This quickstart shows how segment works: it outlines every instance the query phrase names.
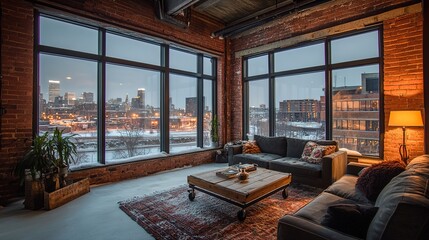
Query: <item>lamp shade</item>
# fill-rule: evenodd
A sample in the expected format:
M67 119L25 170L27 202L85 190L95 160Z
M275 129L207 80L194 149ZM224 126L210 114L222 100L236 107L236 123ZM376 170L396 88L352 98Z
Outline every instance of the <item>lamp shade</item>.
M389 122L388 126L408 127L419 127L423 126L422 118L421 113L420 111L391 111L390 114Z

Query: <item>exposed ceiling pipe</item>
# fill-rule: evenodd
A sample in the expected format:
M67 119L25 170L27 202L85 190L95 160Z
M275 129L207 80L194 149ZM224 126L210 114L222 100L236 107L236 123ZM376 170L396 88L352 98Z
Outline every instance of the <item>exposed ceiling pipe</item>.
M294 12L302 10L328 1L330 0L305 0L303 1L294 1L294 3L276 9L266 14L262 14L257 16L250 20L242 21L238 20L239 23L234 25L228 26L218 31L212 33L212 37L216 37L223 38L232 36L250 29L264 24L274 20L275 19L282 16L288 15ZM261 10L262 13L266 10Z
M187 22L181 21L167 14L165 14L162 0L154 0L155 9L156 15L159 19L166 22L182 28L186 28L189 26L189 22Z
M169 15L176 15L180 13L185 9L194 4L198 2L200 0L165 0L165 13L167 13Z

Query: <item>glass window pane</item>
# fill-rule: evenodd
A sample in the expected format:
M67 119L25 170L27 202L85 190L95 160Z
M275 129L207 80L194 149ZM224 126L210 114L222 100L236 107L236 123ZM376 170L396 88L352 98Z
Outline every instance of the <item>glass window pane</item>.
M64 129L66 135L71 134L76 134L75 139L77 147L77 154L71 163L70 168L97 163L97 77L98 67L96 62L75 59L42 54L39 55L39 68L40 89L39 98L39 133L52 132L55 128Z
M197 55L182 51L174 49L175 48L170 48L170 68L187 71L195 73L197 72Z
M325 64L325 58L324 43L319 43L321 44L316 44L287 50L275 53L274 56L275 68L275 72L284 71L303 68L316 66L320 66Z
M340 147L342 147L357 151L365 155L370 155L379 156L379 128L365 128L365 122L372 121L379 121L379 112L378 108L379 100L379 65L369 65L365 66L343 69L332 71L334 81L332 90L333 96L333 106L340 101L346 101L352 104L353 108L343 109L343 111L338 111L333 107L333 119L339 119L359 121L361 126L348 126L349 130L353 129L353 131L338 129L333 129L333 139L347 138L351 140L342 144Z
M324 71L315 73L303 74L284 77L279 77L275 79L275 87L276 120L275 135L304 139L325 139L325 118L324 99L325 77Z
M332 63L338 63L343 62L363 59L370 58L379 57L379 47L378 30L351 36L338 39L332 40L331 45L331 53Z
M111 163L120 160L132 160L141 159L142 156L159 153L160 151L160 134L159 130L160 112L160 72L152 71L142 69L106 64L106 105L105 109L106 123L106 150L105 154L107 162Z
M269 102L268 91L268 79L261 80L253 81L248 82L249 86L249 110L248 108L249 116L249 133L253 135L260 135L269 136L269 110L268 106Z
M96 54L98 54L98 30L69 23L41 16L40 19L40 44L43 45L78 51Z
M207 75L213 76L212 68L213 66L213 62L214 62L212 58L206 57L204 57L203 64L204 69L203 72L206 76Z
M197 146L196 140L197 134L197 79L195 78L171 74L170 77L170 146L170 152L178 152L196 148Z
M267 74L268 72L268 55L264 55L262 56L250 58L247 60L248 66L247 72L248 70L247 76L253 76L263 74Z
M211 144L211 120L212 122L214 112L213 111L213 81L211 80L204 80L204 87L203 85L204 91L204 112L203 129L204 134L203 138L204 140L203 142L204 146L210 146Z
M129 60L151 64L160 66L161 59L161 50L160 45L153 44L143 41L125 37L109 33L106 33L106 52L107 56Z

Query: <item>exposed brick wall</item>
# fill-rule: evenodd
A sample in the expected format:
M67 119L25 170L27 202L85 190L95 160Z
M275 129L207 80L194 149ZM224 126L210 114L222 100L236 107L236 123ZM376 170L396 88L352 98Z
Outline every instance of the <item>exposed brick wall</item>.
M98 184L112 182L149 175L157 172L188 166L194 166L213 161L215 155L214 151L203 151L197 153L163 157L149 160L133 162L110 166L91 169L77 171L70 174L70 178L73 179L89 178L91 184Z
M298 12L240 34L233 39L227 49L230 56L231 67L227 69L227 79L231 87L229 99L229 112L231 120L230 140L242 139L242 58L235 57L236 52L261 46L292 37L319 30L325 26L329 27L341 24L347 21L356 20L372 11L379 13L396 5L409 3L411 1L387 0L366 0L362 1L344 0L337 0L328 2L313 8ZM390 110L395 109L423 109L423 102L422 49L422 13L409 14L383 22L384 34L384 88L385 126L387 126ZM386 159L392 160L399 159L398 148L402 138L401 129L386 127L384 145L385 149L384 154ZM415 128L408 129L407 145L413 157L422 154L424 150L423 140L424 142L423 129Z
M1 5L3 15L1 20L2 32L1 58L2 62L1 97L1 104L6 109L7 113L1 117L1 138L0 161L0 205L7 198L16 195L17 190L16 183L11 185L11 172L16 163L26 149L31 145L32 129L33 63L33 10L31 6L28 2L12 0L2 0Z
M388 122L391 110L423 110L424 106L423 81L423 17L421 13L407 15L384 22L384 98L385 126L388 126ZM385 138L385 159L393 160L399 158L398 151L399 146L402 142L402 129L395 127L386 127ZM407 128L407 147L410 152L411 159L424 153L424 132L423 128Z
M198 13L192 12L190 26L185 29L164 23L156 18L152 1L130 0L114 1L89 0L81 1L59 0L42 0L36 1L14 0L1 0L2 15L2 71L3 75L1 97L1 103L8 113L1 117L0 181L0 204L4 204L9 199L19 194L18 180L11 175L12 169L31 144L33 109L33 32L34 8L32 1L39 7L42 12L59 14L76 18L85 18L98 23L102 26L113 27L149 35L154 37L205 51L219 57L218 72L218 89L224 89L223 67L225 64L223 56L224 52L224 40L212 39L209 35L214 31L220 29L222 25L211 20L204 19ZM195 153L165 157L158 159L142 161L78 171L71 173L72 178L90 177L91 183L97 183L110 182L142 176L160 171L188 165L196 165L214 160L214 151L204 151ZM224 129L224 98L221 90L218 96L218 114L221 124L220 129Z

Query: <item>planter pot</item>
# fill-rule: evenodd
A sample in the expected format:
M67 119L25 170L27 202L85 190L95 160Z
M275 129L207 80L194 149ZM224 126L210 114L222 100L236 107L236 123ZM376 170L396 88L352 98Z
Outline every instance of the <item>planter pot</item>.
M46 174L45 181L45 191L50 192L52 192L59 189L60 188L60 184L59 175L58 173L52 173L47 175Z
M60 167L59 170L59 175L60 187L62 188L66 186L67 184L66 178L67 178L69 170L68 166L64 167Z
M56 208L65 204L89 192L90 188L89 180L90 179L86 178L79 181L75 182L55 191L51 192L44 192L44 207L46 210L50 210Z
M25 198L24 205L26 209L36 210L41 209L44 205L44 186L42 181L40 180L26 180L25 183Z
M217 148L219 146L217 142L211 142L211 147Z

